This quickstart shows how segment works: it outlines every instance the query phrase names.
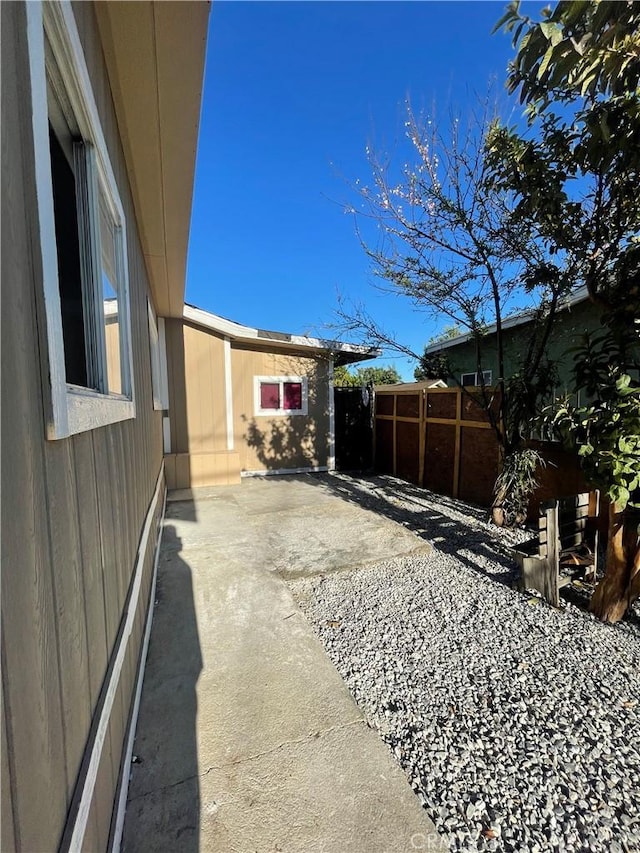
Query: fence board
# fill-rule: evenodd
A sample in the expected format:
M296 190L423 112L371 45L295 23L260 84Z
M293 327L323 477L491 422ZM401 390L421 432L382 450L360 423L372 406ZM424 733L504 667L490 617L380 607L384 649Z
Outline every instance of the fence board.
M376 451L375 468L382 473L390 473L442 494L457 496L480 503L490 503L498 464L498 451L497 440L485 414L474 399L460 389L432 389L418 388L397 390L391 386L376 389Z
M375 468L379 473L388 474L393 474L393 424L392 420L377 420L375 428Z
M427 488L440 494L453 495L453 475L455 451L455 429L448 425L427 423L426 430L426 440L423 484Z
M480 429L464 426L461 429L461 438L459 458L460 469L459 490L458 494L461 499L487 506L491 504L493 496L493 489L498 472L498 466L499 462L497 440L493 430Z
M419 485L421 480L421 473L419 465L421 437L421 425L419 421L413 422L396 421L397 441L396 466L395 474L400 478Z

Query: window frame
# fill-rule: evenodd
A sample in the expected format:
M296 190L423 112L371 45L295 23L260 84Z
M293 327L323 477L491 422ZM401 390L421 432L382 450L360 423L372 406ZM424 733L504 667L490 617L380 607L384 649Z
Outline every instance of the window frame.
M47 439L57 439L136 417L131 327L126 218L108 153L73 11L69 0L54 3L31 2L26 5L36 190L45 327L42 332L46 339L43 348L43 386L45 399ZM121 325L120 355L122 395L71 384L66 381L61 303L59 288L51 161L49 146L49 118L45 45L45 33L60 79L82 139L90 150L89 167L93 185L98 194L83 226L90 230L99 247L96 216L100 192L113 215L118 234L118 312ZM104 312L100 253L98 250L98 265L86 292L97 304L95 337L86 341L87 351L96 346L98 354L91 366L99 371L99 389L106 388L106 354L104 342ZM80 264L87 262L87 256L81 254Z
M159 411L169 410L168 381L164 319L157 316L150 299L147 300L151 370L153 405L153 409Z
M305 376L263 376L254 376L254 413L256 417L303 416L308 416L308 378ZM302 388L302 404L300 409L286 409L282 407L275 409L263 409L261 405L261 383L276 384L280 384L280 400L284 402L284 383L291 383L301 384Z
M492 370L484 370L473 372L461 373L460 378L460 385L463 387L481 387L483 383L478 381L478 380L482 372L482 377L489 377L484 380L484 387L489 387L492 383ZM465 384L464 379L470 376L474 376L474 382L470 384Z

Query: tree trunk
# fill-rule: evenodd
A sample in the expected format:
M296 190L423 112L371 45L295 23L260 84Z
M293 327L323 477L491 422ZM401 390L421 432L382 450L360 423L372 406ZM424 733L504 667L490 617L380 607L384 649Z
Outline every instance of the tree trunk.
M501 490L494 498L491 509L491 519L497 527L504 527L506 524L506 514L503 506L503 502L506 495L505 491Z
M590 610L601 620L612 623L622 619L630 605L640 592L640 545L637 514L624 510L620 510L616 504L612 503L609 509L609 525L605 575L596 588L591 601Z

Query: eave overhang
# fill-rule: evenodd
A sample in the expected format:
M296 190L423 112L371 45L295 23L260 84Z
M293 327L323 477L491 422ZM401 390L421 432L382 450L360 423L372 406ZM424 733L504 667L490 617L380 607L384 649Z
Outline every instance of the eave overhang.
M133 199L139 232L156 309L160 316L182 317L187 253L210 3L190 0L161 2L108 0L94 3Z
M217 333L234 342L264 349L273 349L298 352L300 354L320 354L332 357L335 365L343 365L376 358L382 354L377 348L331 340L265 330L245 326L190 305L184 304L184 320Z
M475 339L473 333L468 332L447 340L439 341L425 347L425 354L433 354L468 342ZM532 321L535 317L535 311L531 309L513 315L502 320L501 327L503 331ZM586 286L582 286L559 304L558 310L568 309L587 300L589 296ZM495 333L498 327L494 322L483 331L483 336L488 336Z

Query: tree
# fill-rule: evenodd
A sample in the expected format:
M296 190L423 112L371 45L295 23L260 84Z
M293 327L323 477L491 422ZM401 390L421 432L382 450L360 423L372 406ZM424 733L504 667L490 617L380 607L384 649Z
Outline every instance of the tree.
M523 437L545 394L550 391L551 373L544 350L560 303L574 283L560 263L554 263L536 220L515 212L513 192L491 178L485 156L485 140L494 127L494 115L485 105L480 115L465 122L453 117L446 132L430 117L417 117L409 108L406 129L409 150L406 165L395 172L390 159L368 152L374 186L359 187L362 209L355 214L358 233L384 290L409 298L419 310L430 312L439 319L446 316L459 330L470 333L475 343L478 373L482 376L485 351L485 328L493 322L496 327L497 375L494 388L480 387L478 400L494 430L504 459L521 452ZM514 376L505 376L502 320L524 301L534 302L534 315L520 368ZM340 309L342 328L353 334L360 332L368 342L393 348L420 359L378 326L363 307ZM458 379L442 359L437 365L420 358L425 374ZM504 524L507 495L503 490L495 498L494 521ZM368 219L374 222L379 240L374 245L364 237Z
M538 23L520 14L518 2L511 4L502 20L506 30L513 31L517 54L510 71L509 86L528 106L529 122L536 135L528 135L494 124L488 142L492 179L506 190L515 192L518 202L515 213L529 223L532 217L556 254L566 258L577 282L586 284L591 299L614 318L611 327L628 328L636 316L639 303L640 244L638 238L640 219L637 191L640 168L640 100L637 93L640 76L640 6L635 2L561 2Z
M393 366L358 367L355 373L351 373L346 366L339 366L334 369L334 386L339 387L358 387L369 384L380 385L395 384L402 381L397 369Z
M445 326L439 334L432 337L429 341L429 345L458 338L462 333L459 325L454 323L455 324Z
M592 400L584 407L563 406L554 420L577 447L587 475L607 492L611 501L606 572L592 599L592 612L609 621L620 619L633 596L638 595L640 552L637 517L631 512L638 501L639 444L638 373L633 364L634 341L637 349L637 319L640 314L640 212L637 197L640 174L640 5L632 2L560 2L538 22L521 14L518 3L512 3L498 25L513 33L516 56L511 66L509 86L528 107L530 135L496 124L489 136L489 161L496 184L516 194L516 215L536 222L555 255L562 257L577 283L586 285L591 300L602 308L605 334L582 353L576 383L589 391Z
M638 535L640 500L640 384L625 370L634 368L611 359L616 343L608 331L586 341L576 354L575 363L576 386L587 394L588 404L579 407L566 402L554 411L550 419L567 444L577 449L587 478L609 497L609 530L605 577L596 589L592 601L592 611L604 620L614 622L622 618L630 605L640 594L640 543Z

